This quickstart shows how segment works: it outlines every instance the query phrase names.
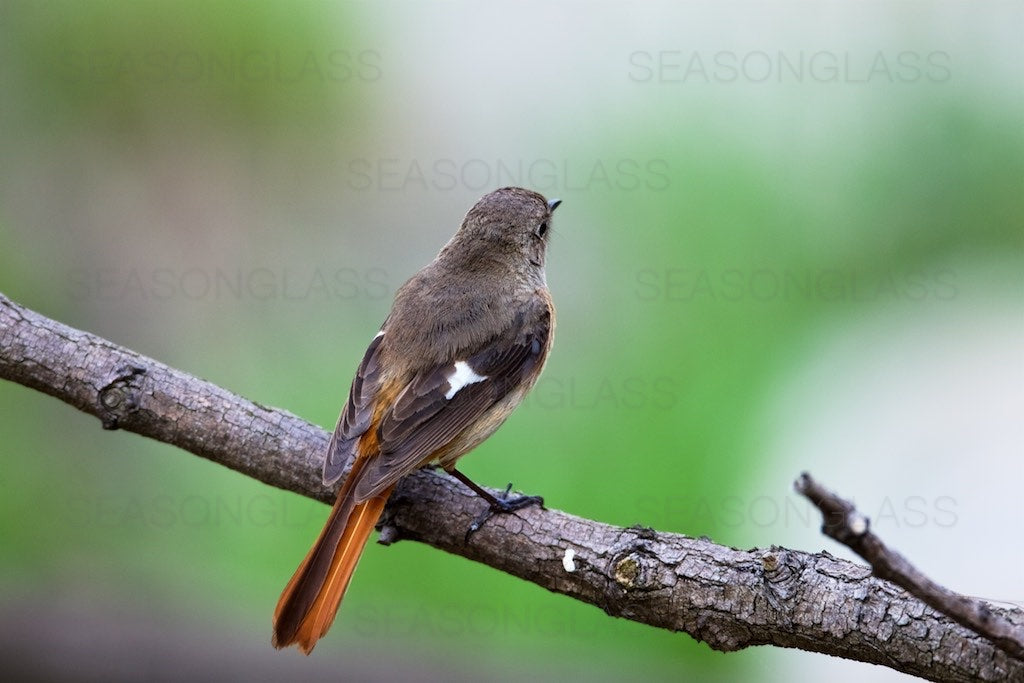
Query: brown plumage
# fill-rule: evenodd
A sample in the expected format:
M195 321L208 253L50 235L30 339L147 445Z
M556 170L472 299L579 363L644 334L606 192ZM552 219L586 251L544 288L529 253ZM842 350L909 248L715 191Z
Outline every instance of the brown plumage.
M470 210L458 232L431 262L399 289L389 316L368 348L357 371L330 444L324 466L324 483L335 483L352 464L322 533L283 591L274 614L273 645L278 648L296 644L307 655L330 626L365 545L399 479L423 465L435 463L452 472L458 459L493 433L528 393L542 370L553 340L554 310L545 282L544 268L549 222L557 201L548 202L539 194L518 188L504 188L486 195Z

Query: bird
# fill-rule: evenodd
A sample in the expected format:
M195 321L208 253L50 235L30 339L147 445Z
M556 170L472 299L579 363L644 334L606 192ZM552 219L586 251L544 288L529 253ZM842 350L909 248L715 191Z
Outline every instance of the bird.
M546 282L545 265L553 211L562 203L521 187L504 187L486 194L469 210L455 234L432 260L398 289L390 311L360 362L325 455L322 481L329 486L344 478L324 528L281 594L274 613L272 643L277 649L295 645L307 656L330 627L365 546L399 480L423 466L439 466L485 499L489 510L469 528L475 531L491 512L507 512L543 501L538 496L495 497L456 469L456 462L495 432L534 386L547 360L554 338L555 310Z

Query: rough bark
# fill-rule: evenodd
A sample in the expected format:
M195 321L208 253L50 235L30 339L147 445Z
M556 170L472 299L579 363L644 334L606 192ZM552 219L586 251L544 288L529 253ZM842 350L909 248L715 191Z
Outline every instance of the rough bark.
M416 540L482 563L604 609L608 614L692 635L717 650L732 651L755 645L790 647L873 663L935 681L1024 681L1024 664L893 584L871 575L871 569L830 556L780 548L739 550L696 539L640 527L620 528L550 509L531 508L492 518L466 542L465 531L482 510L484 503L447 475L424 470L406 478L389 501L380 541ZM24 308L0 294L0 377L43 391L99 418L105 428L128 430L175 445L271 485L330 503L333 492L320 484L320 462L329 437L325 431L285 411L261 405L96 336L69 327ZM990 610L1018 627L1024 623L1024 611L991 606Z

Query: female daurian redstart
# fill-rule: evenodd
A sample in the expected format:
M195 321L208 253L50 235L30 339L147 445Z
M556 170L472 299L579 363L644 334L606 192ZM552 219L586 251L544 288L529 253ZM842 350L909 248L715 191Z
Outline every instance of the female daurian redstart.
M502 188L483 197L466 215L459 230L434 259L399 289L390 312L358 368L327 451L322 477L327 485L334 484L352 464L323 530L281 595L274 614L273 646L280 648L295 644L307 655L330 626L370 534L398 480L425 464L439 465L486 499L494 511L509 511L540 500L529 496L507 501L490 495L455 469L456 461L495 432L531 389L542 370L554 337L555 313L546 282L544 265L552 213L560 202L521 188Z

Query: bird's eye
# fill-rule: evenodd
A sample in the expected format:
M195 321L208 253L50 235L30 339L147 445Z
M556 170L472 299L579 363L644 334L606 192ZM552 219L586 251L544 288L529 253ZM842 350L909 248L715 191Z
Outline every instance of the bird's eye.
M536 230L536 235L541 238L543 238L547 232L549 228L548 221L544 221L538 226Z

